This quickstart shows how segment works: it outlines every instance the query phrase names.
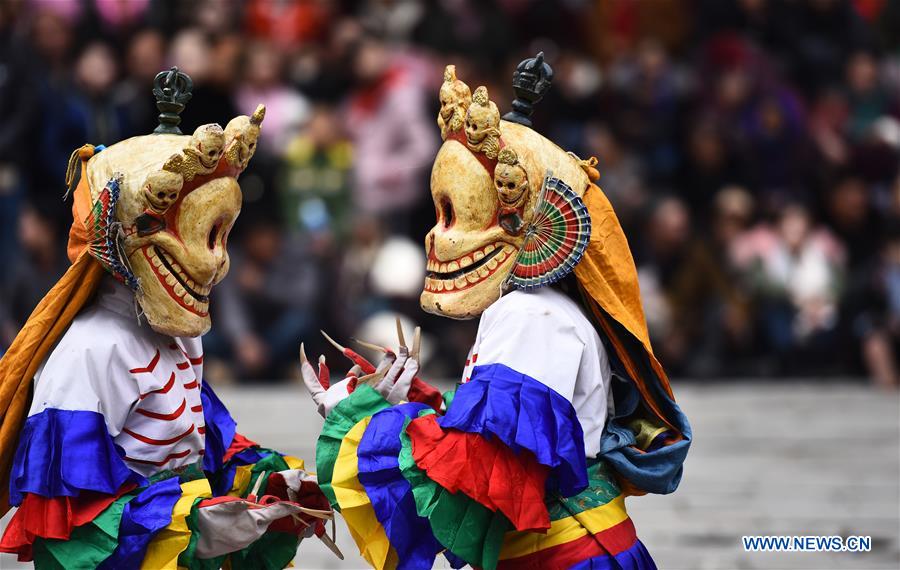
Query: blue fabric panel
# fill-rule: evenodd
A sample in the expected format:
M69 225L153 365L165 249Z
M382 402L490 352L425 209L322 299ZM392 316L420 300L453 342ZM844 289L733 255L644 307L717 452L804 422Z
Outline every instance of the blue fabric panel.
M125 505L120 523L118 539L119 545L110 557L105 560L99 568L106 569L139 568L144 558L148 546L157 533L171 522L173 508L182 494L179 477L173 477L156 483L142 491Z
M573 496L587 487L588 483L583 431L572 404L565 398L544 384L503 364L498 363L474 367L470 381L460 386L445 416L438 420L443 429L454 428L465 432L496 436L514 451L525 449L533 453L539 463L549 467L548 488L559 491L563 496Z
M357 450L358 458L359 480L363 485L379 521L384 528L386 535L397 554L399 570L425 568L432 568L436 554L445 548L433 536L428 519L418 515L411 487L400 471L398 459L401 448L400 436L406 419L417 417L419 412L431 408L421 403L408 403L383 410L373 415Z
M124 483L131 482L140 485L146 484L146 480L128 468L123 459L124 452L114 442L107 430L103 416L97 412L64 410L49 408L28 418L22 430L10 474L10 505L20 505L26 492L50 498L62 496L78 496L81 491L93 491L106 494L115 494Z
M219 399L207 382L203 382L201 389L201 399L206 426L205 441L205 452L203 460L203 470L213 474L222 468L225 454L232 442L236 433L236 423L224 405Z

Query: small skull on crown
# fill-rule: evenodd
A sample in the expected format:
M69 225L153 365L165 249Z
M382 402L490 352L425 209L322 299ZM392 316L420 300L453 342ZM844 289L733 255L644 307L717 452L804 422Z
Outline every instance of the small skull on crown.
M444 72L444 81L440 89L439 96L441 107L438 115L437 122L441 132L442 139L446 140L448 133L459 130L463 128L472 97L470 89L465 83L457 79L455 65L447 65Z
M164 164L163 169L172 172L180 174L186 181L191 181L195 176L210 174L214 172L225 149L225 133L219 124L207 124L199 127L195 130L190 140L181 153L173 155Z
M172 205L176 201L183 186L183 179L180 174L164 170L152 172L145 178L142 188L147 208L150 212L159 215L163 215Z
M236 117L229 122L225 129L225 138L231 142L225 152L226 159L231 166L244 170L255 152L260 134L260 127L265 115L265 109L264 105L259 105L250 117L243 115Z
M465 131L468 148L475 152L483 152L488 158L493 159L497 157L500 147L500 116L499 111L495 103L489 99L488 92L486 86L479 86L474 93L466 115Z
M528 195L528 179L526 171L519 161L517 153L509 147L505 147L499 151L494 172L494 183L500 207L498 217L499 224L509 235L519 235L524 225L523 221L525 205Z
M522 207L528 184L527 174L519 162L516 152L508 146L498 152L498 160L494 172L494 183L498 194L498 198L502 205L506 207L518 208Z

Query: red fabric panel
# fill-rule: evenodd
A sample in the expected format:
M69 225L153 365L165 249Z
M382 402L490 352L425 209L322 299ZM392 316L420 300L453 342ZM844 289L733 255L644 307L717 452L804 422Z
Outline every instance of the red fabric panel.
M409 401L422 403L427 405L439 412L443 402L443 398L440 391L418 378L414 378L407 395Z
M119 497L135 488L135 484L129 484L122 487L115 496L92 492L83 492L77 497L62 497L49 498L38 495L27 493L21 504L11 520L0 542L0 552L17 553L20 561L30 561L32 544L37 537L53 539L68 540L73 529L89 522L95 518Z
M258 446L258 444L239 433L236 433L230 445L223 458L223 462L227 462L236 454L250 447Z
M550 527L549 515L544 502L544 491L548 469L538 463L532 454L526 450L517 454L496 439L486 439L480 435L451 430L444 431L437 422L437 416L433 414L414 419L406 429L412 444L413 457L418 467L424 470L430 478L451 492L461 491L489 509L502 512L512 523L517 530L544 530Z
M606 554L616 555L634 545L637 539L632 520L628 518L620 523L593 536L587 535L575 540L562 544L541 550L526 556L498 561L497 570L563 570L583 560Z
M302 480L297 490L296 503L306 508L329 511L331 507L329 501L321 491L317 483L311 480ZM274 496L286 501L290 500L287 490L288 485L281 473L272 473L268 478L266 485L266 494ZM308 524L316 525L317 529L324 524L321 520L305 514L299 514L300 518ZM289 519L289 528L297 527L296 523ZM292 530L285 530L285 532L295 532Z

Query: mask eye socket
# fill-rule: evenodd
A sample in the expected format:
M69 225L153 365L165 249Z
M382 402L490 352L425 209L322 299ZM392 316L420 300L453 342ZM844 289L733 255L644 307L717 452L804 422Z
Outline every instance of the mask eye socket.
M515 186L516 185L512 182L508 182L506 185L507 188L509 189L513 189Z
M214 249L220 226L220 224L216 222L211 229L208 235L208 241L207 245L210 250Z
M444 228L448 228L452 225L453 221L453 208L451 203L449 199L444 199L441 203L441 216Z
M158 199L162 199L165 197L165 193L163 192L158 192L156 195L156 196Z

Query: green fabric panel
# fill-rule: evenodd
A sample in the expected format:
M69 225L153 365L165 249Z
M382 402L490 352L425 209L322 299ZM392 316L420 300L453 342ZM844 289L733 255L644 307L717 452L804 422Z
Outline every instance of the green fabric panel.
M296 555L299 544L299 538L294 534L279 532L267 532L258 540L243 550L230 554L229 559L232 570L280 570L288 566Z
M445 407L445 409L449 409L455 396L456 389L452 390L449 390L443 393L442 395Z
M411 442L405 430L410 420L406 420L401 437L402 447L399 457L399 463L402 474L410 483L419 515L428 518L433 533L441 544L471 565L489 570L496 568L505 533L512 529L512 525L505 516L498 512L494 512L461 493L455 494L448 491L427 477L426 473L417 467L413 458ZM425 410L420 415L433 414L434 410Z
M587 488L577 495L570 497L563 497L555 493L547 496L545 500L551 521L557 520L578 514L587 510L604 505L616 498L621 492L611 469L605 461L594 460L588 460L588 469L589 483Z
M249 484L242 494L245 497L254 488L257 479L261 474L265 473L266 477L261 483L257 492L257 497L263 496L266 492L268 480L268 476L273 473L290 469L288 465L281 454L273 450L267 449L259 449L260 455L269 453L251 467L251 475Z
M210 559L200 559L194 558L188 567L191 570L220 570L227 559L227 555L223 555L218 557Z
M33 543L32 550L34 568L38 570L67 570L53 556L47 548L45 544L48 540L41 538L36 538Z
M118 531L124 506L136 495L132 493L120 497L90 522L73 529L69 540L39 539L34 542L34 563L36 569L53 568L75 569L80 568L95 568L113 553L118 545Z
M340 510L331 484L334 466L344 437L356 423L391 405L372 387L361 383L350 396L339 403L328 415L317 443L316 452L316 462L318 485L336 511Z

